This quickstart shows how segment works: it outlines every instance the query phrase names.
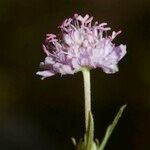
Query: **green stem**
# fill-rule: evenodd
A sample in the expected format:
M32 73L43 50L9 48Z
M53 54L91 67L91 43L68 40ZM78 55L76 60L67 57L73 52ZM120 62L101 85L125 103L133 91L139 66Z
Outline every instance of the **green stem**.
M83 76L84 86L84 90L85 104L85 132L89 131L88 130L89 118L89 112L91 112L91 92L90 77L90 70L87 68L83 68L82 70Z

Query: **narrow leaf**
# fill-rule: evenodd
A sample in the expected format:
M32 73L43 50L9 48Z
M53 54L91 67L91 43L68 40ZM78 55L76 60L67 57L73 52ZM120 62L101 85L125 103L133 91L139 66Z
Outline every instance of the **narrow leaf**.
M87 141L86 150L91 150L92 145L94 141L93 142L94 138L94 122L93 117L91 112L89 112L89 119L88 130L86 134L87 138Z
M119 120L122 115L123 112L127 105L123 105L120 109L113 121L112 124L110 124L107 128L106 132L101 144L100 145L98 149L99 150L104 150L105 147L113 131Z
M77 145L76 141L74 137L71 137L72 142L75 147Z

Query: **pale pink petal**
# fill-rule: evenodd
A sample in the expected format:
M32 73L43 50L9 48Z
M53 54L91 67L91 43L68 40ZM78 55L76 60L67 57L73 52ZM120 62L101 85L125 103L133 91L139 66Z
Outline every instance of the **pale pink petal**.
M61 31L61 34L59 34L59 38L54 34L47 34L46 37L45 44L43 45L43 49L47 56L44 61L40 64L40 68L44 71L37 72L38 75L42 76L43 79L51 76L57 73L64 74L73 74L79 71L84 67L93 68L99 68L103 70L106 74L114 73L118 71L118 62L123 58L126 53L126 45L120 44L122 45L117 46L113 43L113 39L121 33L121 31L115 32L114 30L109 36L107 31L112 29L104 22L100 24L96 21L94 24L93 18L88 15L83 16L76 14L73 17L65 20L60 27Z
M53 76L54 75L56 74L48 70L44 70L46 71L39 71L35 74L42 76L42 78L40 79L42 79Z

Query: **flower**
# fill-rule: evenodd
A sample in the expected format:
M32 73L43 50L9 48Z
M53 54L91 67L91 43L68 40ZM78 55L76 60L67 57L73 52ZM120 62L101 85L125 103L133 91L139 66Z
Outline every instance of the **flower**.
M81 70L86 67L90 69L95 68L101 68L104 72L108 74L117 72L118 68L117 64L123 57L126 53L126 45L120 44L122 45L117 46L113 43L113 39L119 34L121 33L121 31L117 32L113 31L110 36L106 35L111 28L107 27L107 23L98 24L98 22L93 23L93 17L89 17L89 15L85 15L83 18L81 15L75 14L73 17L65 20L60 27L61 33L59 38L52 34L47 34L45 42L43 45L43 49L47 56L44 61L40 63L40 68L44 70L36 72L38 73L36 74L42 76L42 79L52 76L58 73L63 74L61 75L68 74L73 74Z

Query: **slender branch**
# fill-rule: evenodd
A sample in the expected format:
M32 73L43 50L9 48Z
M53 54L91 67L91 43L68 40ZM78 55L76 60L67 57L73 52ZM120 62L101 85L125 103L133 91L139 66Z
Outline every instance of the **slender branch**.
M89 131L88 130L89 118L89 112L91 112L91 92L90 77L90 70L88 68L84 68L82 69L83 77L84 85L84 89L85 103L85 132Z

